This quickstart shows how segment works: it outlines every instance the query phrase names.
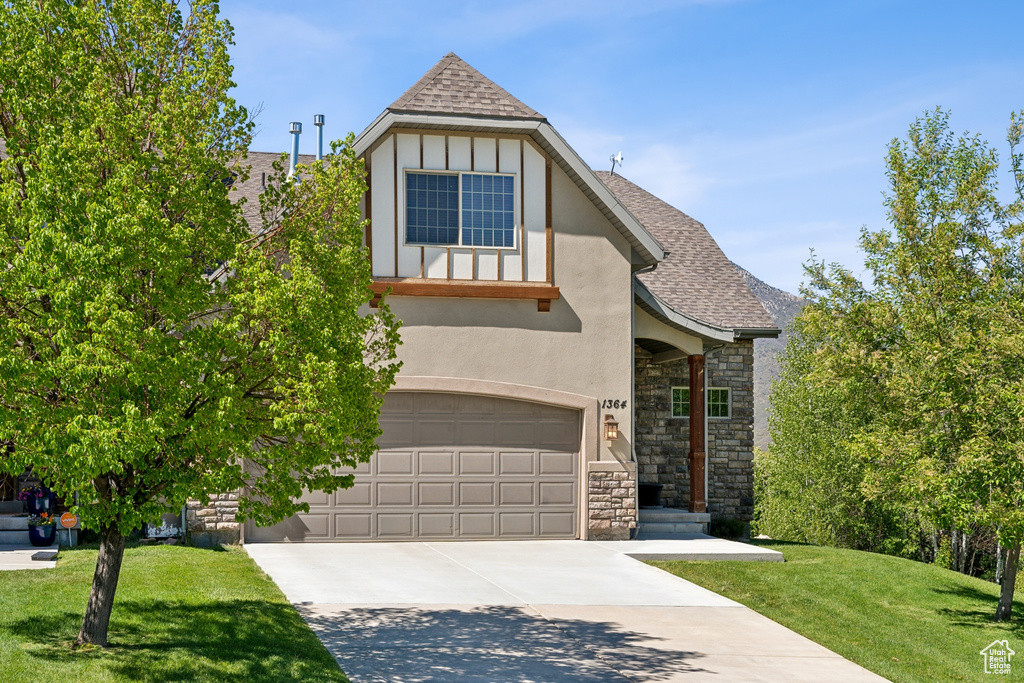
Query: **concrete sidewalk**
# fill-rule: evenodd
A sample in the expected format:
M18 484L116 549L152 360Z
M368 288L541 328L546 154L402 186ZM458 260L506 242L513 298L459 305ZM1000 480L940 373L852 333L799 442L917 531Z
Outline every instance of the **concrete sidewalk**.
M354 682L493 681L876 681L885 680L733 601L629 557L616 544L574 541L524 541L520 542L317 544L250 544L245 549L283 590Z
M28 569L44 569L56 567L56 561L43 561L33 560L32 556L41 551L57 551L56 546L49 548L42 548L30 546L0 545L0 571Z

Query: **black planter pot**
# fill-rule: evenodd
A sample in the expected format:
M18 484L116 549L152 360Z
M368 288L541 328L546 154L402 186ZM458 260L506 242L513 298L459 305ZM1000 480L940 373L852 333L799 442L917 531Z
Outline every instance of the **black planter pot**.
M29 525L29 531L30 541L33 546L42 547L47 547L52 545L56 536L56 525L39 526Z
M660 494L665 485L659 484L648 484L640 483L638 486L638 506L642 508L652 508L661 507L660 500Z
M52 505L52 500L50 496L46 496L42 497L33 497L25 501L28 514L39 514L43 512L50 512Z

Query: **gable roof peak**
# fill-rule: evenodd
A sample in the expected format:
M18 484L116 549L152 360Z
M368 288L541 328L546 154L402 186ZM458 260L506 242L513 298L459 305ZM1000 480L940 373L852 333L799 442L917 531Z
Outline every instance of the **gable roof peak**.
M503 118L545 120L543 116L523 103L468 64L453 52L449 52L387 109L393 112L403 112L471 115Z

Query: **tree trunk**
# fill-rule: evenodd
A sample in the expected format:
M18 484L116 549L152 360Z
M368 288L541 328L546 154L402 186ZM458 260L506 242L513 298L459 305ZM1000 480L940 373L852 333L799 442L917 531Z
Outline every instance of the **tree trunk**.
M1001 585L1004 571L1005 555L1006 551L997 540L996 551L996 559L995 582L996 584Z
M91 644L103 647L107 647L107 636L112 607L120 572L126 540L116 525L101 527L101 542L91 589L81 629L75 645Z
M1019 545L1013 548L1007 549L1000 597L996 615L996 621L1005 621L1010 620L1021 547Z

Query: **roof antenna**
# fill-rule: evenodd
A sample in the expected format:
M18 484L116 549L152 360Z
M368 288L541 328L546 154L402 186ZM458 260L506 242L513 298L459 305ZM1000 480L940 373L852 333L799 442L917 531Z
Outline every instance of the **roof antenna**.
M620 150L618 153L613 155L608 158L612 162L611 175L614 175L616 164L620 167L622 166L623 160L622 152Z

